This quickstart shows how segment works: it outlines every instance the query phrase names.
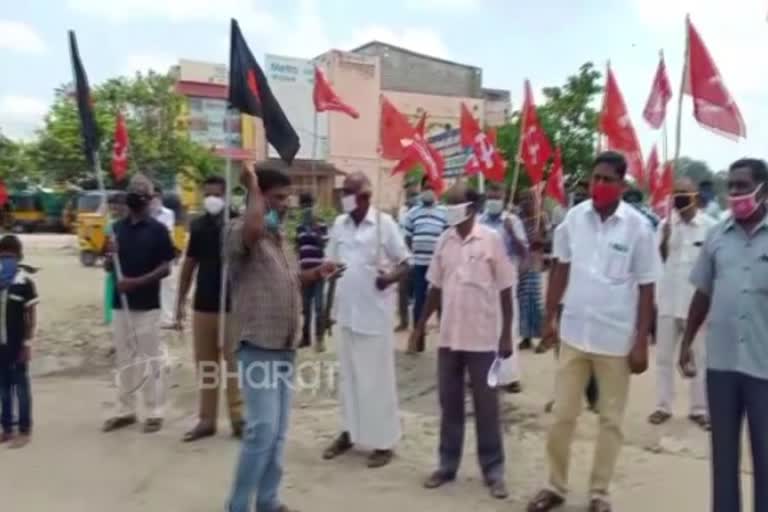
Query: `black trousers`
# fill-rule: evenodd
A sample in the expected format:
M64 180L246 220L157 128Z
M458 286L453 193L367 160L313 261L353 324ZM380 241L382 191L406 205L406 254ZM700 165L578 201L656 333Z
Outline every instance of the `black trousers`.
M438 376L441 413L440 442L439 447L440 471L453 478L458 471L462 457L465 427L465 374L469 375L474 408L478 455L480 467L487 483L503 478L504 470L504 451L501 431L499 399L498 391L487 384L487 373L496 355L495 352L480 352L454 351L441 347L438 352Z

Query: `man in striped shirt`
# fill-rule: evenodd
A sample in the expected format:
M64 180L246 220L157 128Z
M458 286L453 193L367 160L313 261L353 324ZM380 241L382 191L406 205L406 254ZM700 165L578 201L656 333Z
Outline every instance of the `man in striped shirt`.
M324 252L328 237L328 229L326 225L317 219L314 213L314 197L307 192L300 195L301 220L297 228L296 239L296 245L301 270L313 269L320 266L324 259ZM307 347L311 345L311 330L313 311L314 306L315 324L316 350L322 353L325 349L323 335L323 300L324 280L318 280L304 285L302 290L303 306L303 326L301 347Z
M443 206L436 204L436 195L430 184L425 180L422 185L421 204L413 208L408 212L405 223L406 242L413 255L413 264L411 272L411 283L414 299L413 316L415 325L421 316L426 297L428 286L426 275L433 256L438 239L447 227L445 210ZM412 353L425 351L425 339L422 335L415 346L409 346L408 351Z

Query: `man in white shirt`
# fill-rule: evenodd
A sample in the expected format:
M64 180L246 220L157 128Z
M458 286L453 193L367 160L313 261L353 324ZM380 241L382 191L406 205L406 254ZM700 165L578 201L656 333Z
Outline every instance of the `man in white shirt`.
M175 326L175 314L177 290L177 277L175 274L175 264L171 266L171 275L165 278L161 282L161 316L160 323L162 328L171 328ZM150 204L150 212L153 218L165 226L168 230L172 240L174 239L175 215L173 211L163 205L163 193L160 185L156 183L154 195Z
M609 488L623 441L622 425L629 389L630 375L644 373L648 363L648 340L653 317L654 286L659 268L659 259L654 233L646 218L621 200L627 166L624 155L609 151L598 156L594 164L591 185L591 200L582 203L570 210L560 228L553 255L558 261L553 270L547 298L544 340L553 340L557 333L558 307L564 295L562 318L559 331L561 343L558 365L553 424L549 432L547 446L550 472L548 485L529 504L528 511L545 512L563 505L568 489L568 472L571 446L578 417L583 409L583 391L593 371L600 391L598 407L600 427L590 481L590 512L610 512Z
M343 432L323 454L326 461L348 452L355 443L374 450L368 461L368 467L375 468L385 466L391 461L394 449L401 436L395 373L394 320L395 290L391 288L409 269L410 254L397 224L391 216L371 207L371 184L363 173L353 173L346 178L343 185L342 209L344 213L337 218L331 231L326 257L346 268L336 284L335 305L336 324L339 328L337 349L340 366L340 395Z
M657 291L657 306L658 310L656 355L657 367L657 408L649 418L650 424L659 425L671 419L674 397L674 383L678 346L685 329L685 324L694 288L689 282L690 275L709 231L718 222L698 208L696 185L689 178L682 178L676 185L673 198L674 208L670 219L665 219L659 227L659 249L664 265ZM704 429L709 430L709 423L706 390L705 372L698 372L696 377L690 381L690 405L689 419ZM704 341L697 340L695 347L697 368L704 368ZM705 334L699 333L700 338Z

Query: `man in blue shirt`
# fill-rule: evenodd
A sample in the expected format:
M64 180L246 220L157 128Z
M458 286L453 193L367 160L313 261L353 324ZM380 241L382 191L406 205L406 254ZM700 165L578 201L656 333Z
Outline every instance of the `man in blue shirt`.
M768 198L768 167L763 160L744 159L731 164L728 177L728 199L732 216L711 230L701 250L690 279L696 290L690 306L678 364L684 375L691 378L704 369L696 369L692 345L700 327L707 321L707 395L710 409L713 483L712 512L741 512L740 474L741 470L741 435L745 416L748 421L753 464L754 512L768 511L768 374L768 211L765 203Z
M308 192L300 195L301 221L297 228L296 237L296 245L301 270L308 270L319 267L323 262L325 254L325 248L328 238L328 227L316 217L314 210L314 198ZM303 329L300 347L307 347L311 345L311 327L314 307L315 321L316 352L325 352L323 316L323 300L324 280L318 280L302 286L303 306Z
M415 325L420 318L426 298L428 286L426 275L433 256L437 241L447 227L446 216L444 208L436 203L436 195L430 184L425 180L422 185L421 204L413 208L408 212L404 226L405 230L406 242L413 255L413 265L411 271L411 284L414 298L413 315ZM407 350L411 353L425 351L425 340L423 336L419 340L417 346L409 346Z

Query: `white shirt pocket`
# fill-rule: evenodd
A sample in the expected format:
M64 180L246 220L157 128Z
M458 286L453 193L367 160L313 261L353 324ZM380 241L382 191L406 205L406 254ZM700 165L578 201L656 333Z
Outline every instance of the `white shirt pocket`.
M630 248L626 245L619 242L609 242L608 246L605 250L604 263L604 274L609 281L616 283L623 283L629 278L630 262Z

